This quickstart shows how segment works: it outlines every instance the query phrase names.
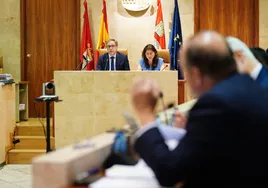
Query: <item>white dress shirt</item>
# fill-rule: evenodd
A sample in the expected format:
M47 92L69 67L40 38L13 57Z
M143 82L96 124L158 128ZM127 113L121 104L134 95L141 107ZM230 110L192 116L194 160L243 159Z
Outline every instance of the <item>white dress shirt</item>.
M157 127L162 135L165 141L172 140L180 141L184 136L186 134L186 130L181 128L171 127L173 126L163 125L160 124L156 121L154 121L149 123L142 128L137 131L136 134L136 138L138 138L143 134L153 128Z
M259 75L262 68L262 64L260 63L258 63L254 69L253 69L251 73L250 71L250 75L255 81Z
M115 57L114 58L114 70L116 70L116 54L113 56L111 56L109 53L109 71L111 71L111 57Z

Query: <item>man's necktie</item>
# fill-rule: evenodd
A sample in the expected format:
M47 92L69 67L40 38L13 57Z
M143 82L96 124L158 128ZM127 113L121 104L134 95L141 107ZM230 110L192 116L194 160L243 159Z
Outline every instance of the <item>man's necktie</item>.
M111 60L111 71L114 71L114 57L112 55Z

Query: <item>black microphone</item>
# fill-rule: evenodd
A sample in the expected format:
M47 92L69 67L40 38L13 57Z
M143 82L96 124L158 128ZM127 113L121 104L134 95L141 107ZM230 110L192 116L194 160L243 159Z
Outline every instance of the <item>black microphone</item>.
M160 90L159 96L162 103L163 108L163 112L165 116L165 120L167 126L168 124L168 120L166 110L165 111L165 106L163 96L163 94Z
M165 70L168 66L168 64L165 65L165 66L161 71Z

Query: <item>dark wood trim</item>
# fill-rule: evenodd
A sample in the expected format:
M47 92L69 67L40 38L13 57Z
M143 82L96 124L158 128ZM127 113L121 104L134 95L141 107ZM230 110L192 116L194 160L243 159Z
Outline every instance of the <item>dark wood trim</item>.
M200 1L198 0L194 0L194 33L198 32L200 29L200 20L199 15L200 17L199 13L200 15Z
M26 55L25 48L26 48L25 43L25 30L26 14L26 0L20 0L20 43L21 41L20 48L21 64L21 80L26 80L26 76L25 71L26 71L25 66L25 53Z
M259 45L259 0L255 0L253 1L254 3L254 15L255 19L254 26L255 31L254 40L255 46L253 47L258 47Z
M77 25L78 31L77 37L76 50L78 51L76 51L78 55L77 62L75 64L76 67L78 62L79 64L80 58L80 51L81 45L80 47L81 39L81 3L80 1L76 1L77 3L77 21L78 27Z
M183 80L178 80L178 104L181 104L185 103L186 99L185 100L186 96L185 83L187 81Z
M19 82L17 83L19 84L29 84L29 81L21 81Z

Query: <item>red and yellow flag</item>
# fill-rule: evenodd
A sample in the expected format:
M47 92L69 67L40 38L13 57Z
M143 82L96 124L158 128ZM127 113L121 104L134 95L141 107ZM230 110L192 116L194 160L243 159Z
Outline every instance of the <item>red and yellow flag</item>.
M161 49L165 49L166 49L165 33L164 26L162 10L161 0L157 0L157 12L155 26L154 39L155 37L155 47L158 49L160 45Z
M91 34L89 21L87 4L86 0L84 2L84 7L85 9L83 17L84 21L83 25L82 38L81 43L80 60L81 64L83 62L81 69L88 70L93 70L94 68L93 49Z
M97 50L102 49L106 47L106 42L109 40L110 36L109 38L108 25L107 15L106 6L106 0L102 0L103 4L103 6L101 18L100 27L99 31L98 40L96 48L96 53L97 51L96 58L96 62L95 67L97 64L98 59L99 55L99 51Z

